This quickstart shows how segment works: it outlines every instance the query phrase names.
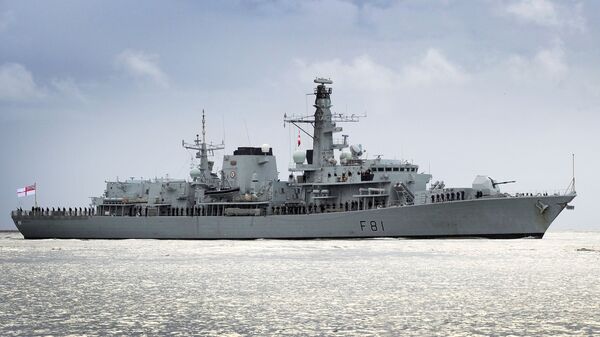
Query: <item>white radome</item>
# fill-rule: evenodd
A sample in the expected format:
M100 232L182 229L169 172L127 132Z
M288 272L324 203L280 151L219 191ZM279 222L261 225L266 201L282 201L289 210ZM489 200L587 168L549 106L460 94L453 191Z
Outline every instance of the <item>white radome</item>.
M351 159L352 157L351 153L347 152L341 152L340 157L340 161L345 160Z
M189 175L190 173L190 177L193 179L199 178L201 176L201 172L199 168L195 167L191 169Z
M268 153L270 149L271 148L269 144L265 144L261 145L261 151L264 153Z
M303 164L306 158L306 153L303 151L297 151L293 153L293 157L294 163L299 164Z
M358 157L360 157L363 153L362 145L358 144L359 145L352 145L350 146L350 150L353 156Z

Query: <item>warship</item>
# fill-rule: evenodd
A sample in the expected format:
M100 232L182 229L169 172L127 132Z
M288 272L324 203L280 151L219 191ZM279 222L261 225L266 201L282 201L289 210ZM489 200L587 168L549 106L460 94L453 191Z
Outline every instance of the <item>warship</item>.
M103 196L93 197L89 208L34 207L30 210L17 209L10 214L16 226L26 239L60 238L65 239L284 239L392 237L415 238L479 237L490 238L542 238L551 224L564 208L574 208L568 203L576 197L574 176L569 188L563 193L502 193L499 187L511 181L500 182L486 176L476 176L470 187L448 187L441 181L432 181L432 174L421 172L418 165L408 161L366 157L361 145L349 143L349 136L345 134L338 140L333 136L343 130L338 124L358 121L362 116L332 113L332 80L316 77L314 115L284 115L284 124L296 127L312 139L312 149L294 152L287 179L280 179L273 148L266 144L259 147L239 147L231 154L224 154L221 169L214 173L214 161L209 159L216 151L224 150L224 144L207 143L204 111L202 117L202 136L198 135L192 143L182 141L182 147L196 152L197 164L190 170L190 179L161 178L119 181L108 181Z

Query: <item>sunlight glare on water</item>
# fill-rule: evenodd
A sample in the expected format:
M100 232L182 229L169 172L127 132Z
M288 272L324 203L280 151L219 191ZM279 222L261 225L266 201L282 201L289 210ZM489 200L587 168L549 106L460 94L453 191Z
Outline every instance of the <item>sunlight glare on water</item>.
M124 335L227 336L247 335L274 336L299 335L315 336L370 335L459 336L600 335L600 233L549 232L544 239L494 240L475 239L455 240L399 240L395 239L290 241L284 240L220 241L120 240L25 240L17 233L0 233L0 336Z

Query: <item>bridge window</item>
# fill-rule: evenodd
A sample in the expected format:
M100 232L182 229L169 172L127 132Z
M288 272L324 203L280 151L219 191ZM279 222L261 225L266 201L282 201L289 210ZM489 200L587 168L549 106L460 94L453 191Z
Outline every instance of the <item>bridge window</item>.
M402 166L400 169L401 172L404 172L405 170L404 166L403 168Z
M387 167L386 166L385 171L390 172L392 171L392 168L391 167Z
M399 171L399 168L398 167L394 167L393 170L395 172Z

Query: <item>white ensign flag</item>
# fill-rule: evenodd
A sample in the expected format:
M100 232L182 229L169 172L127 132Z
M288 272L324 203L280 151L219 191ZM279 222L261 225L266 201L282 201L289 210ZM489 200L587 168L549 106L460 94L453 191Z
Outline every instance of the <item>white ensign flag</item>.
M30 185L23 188L18 188L17 191L17 197L24 197L28 196L35 195L36 186L35 185Z

